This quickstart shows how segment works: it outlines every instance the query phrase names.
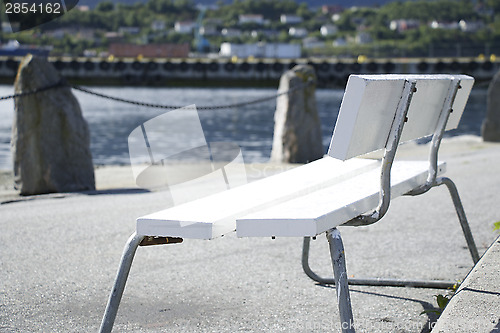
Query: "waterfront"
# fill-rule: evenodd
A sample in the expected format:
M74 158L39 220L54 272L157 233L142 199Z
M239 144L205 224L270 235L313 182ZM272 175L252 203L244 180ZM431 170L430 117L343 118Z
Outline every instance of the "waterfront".
M122 103L74 91L82 109L83 114L89 125L91 133L91 148L95 164L116 165L129 164L127 143L127 138L131 131L142 123L167 111L167 110L144 107ZM240 145L246 162L266 162L270 156L274 124L273 118L276 105L275 99L262 103L248 105L241 107L218 110L204 110L199 112L203 128L208 141L233 141ZM151 103L184 106L194 104L198 106L224 105L250 101L276 94L276 89L266 88L172 88L113 87L92 87L99 93ZM448 136L469 134L480 135L480 128L486 112L486 88L474 88L458 129L447 133ZM336 89L320 89L316 92L318 109L322 125L323 143L326 151L333 129L344 90ZM0 170L7 170L12 168L10 141L14 107L13 100L0 101ZM13 87L4 85L0 87L0 97L13 94Z

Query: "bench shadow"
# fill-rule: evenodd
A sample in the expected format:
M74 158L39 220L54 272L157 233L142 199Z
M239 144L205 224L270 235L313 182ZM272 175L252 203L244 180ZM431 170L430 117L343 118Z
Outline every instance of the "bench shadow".
M427 317L427 321L422 327L420 333L430 333L430 332L437 321L439 317L436 313L429 311L435 311L439 310L439 308L428 302L416 299L404 297L385 294L374 292L358 290L349 288L349 292L354 292L362 294L385 297L392 299L402 300L414 302L421 304L423 311L427 311L424 313ZM331 285L317 284L322 287L335 289L335 285Z
M120 188L116 189L98 190L91 191L77 192L75 193L79 193L87 195L107 195L112 194L112 195L133 194L139 194L150 193L151 191L146 189L140 188Z
M119 188L117 189L98 190L86 191L65 192L55 193L50 193L34 195L28 195L24 196L19 194L11 197L7 199L0 201L0 205L24 202L36 200L47 199L60 199L73 196L80 195L94 196L99 195L116 195L137 194L141 194L150 193L151 191L146 189L138 188Z

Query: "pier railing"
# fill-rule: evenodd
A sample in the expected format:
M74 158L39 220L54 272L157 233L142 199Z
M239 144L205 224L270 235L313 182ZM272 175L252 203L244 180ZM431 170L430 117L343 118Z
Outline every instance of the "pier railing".
M386 73L419 74L451 73L456 74L468 74L474 76L477 81L489 81L500 68L500 60L493 56L487 57L436 58L394 58L372 59L360 56L356 59L319 58L299 59L222 59L194 58L179 59L111 58L53 57L48 59L69 82L84 84L179 86L275 86L283 72L299 64L310 64L316 69L319 87L335 87L344 86L348 76L352 74L382 74ZM21 57L0 57L0 82L12 84Z

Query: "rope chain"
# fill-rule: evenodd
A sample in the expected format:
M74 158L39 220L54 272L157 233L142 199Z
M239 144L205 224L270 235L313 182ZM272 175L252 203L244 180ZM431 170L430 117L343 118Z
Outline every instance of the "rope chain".
M35 94L52 89L60 87L68 86L65 80L60 80L60 81L54 84L24 92L16 94L0 97L0 101L5 100L32 95Z
M4 100L17 98L32 95L52 89L63 87L69 87L87 94L119 102L140 106L152 108L171 109L178 109L185 106L167 105L150 103L144 102L121 98L104 94L76 85L69 85L64 79L56 83L45 87L44 87L21 93L0 97L0 101ZM304 88L314 84L314 80L309 80L304 83L291 88L285 91L266 97L244 102L224 105L204 106L196 106L197 110L216 110L241 107L264 102L274 99L280 96L292 93L296 90Z

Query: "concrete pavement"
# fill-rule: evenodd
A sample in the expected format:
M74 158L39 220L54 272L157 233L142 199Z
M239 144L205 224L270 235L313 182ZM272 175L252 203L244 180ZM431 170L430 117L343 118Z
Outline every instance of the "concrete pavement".
M485 332L500 332L500 314L497 309L500 309L500 236L492 244L475 267L474 267L461 284L459 288L447 305L436 324L432 332L434 333Z
M97 332L125 242L135 227L135 218L168 207L172 203L167 191L149 192L134 188L128 168L99 168L97 174L99 192L58 194L21 198L6 184L0 195L0 263L0 332ZM334 287L317 285L302 273L300 261L302 240L295 238L271 238L241 239L229 235L212 241L186 240L181 244L139 248L131 272L115 325L115 332L308 332L339 331L337 304ZM461 280L473 266L452 203L445 188L437 188L419 197L403 197L393 201L386 217L375 225L361 228L341 227L349 276ZM481 255L497 236L492 224L500 219L498 204L500 185L500 144L484 144L476 137L445 139L439 156L448 163L447 175L456 182ZM444 290L351 286L351 296L357 332L429 332L436 319L435 314L419 315L423 310L437 307L434 296ZM311 245L311 265L320 275L331 275L332 271L326 239L322 235ZM248 168L249 178L254 179L280 171L290 166L259 165ZM403 146L399 156L425 158L428 147L411 144ZM490 310L499 315L498 307Z

